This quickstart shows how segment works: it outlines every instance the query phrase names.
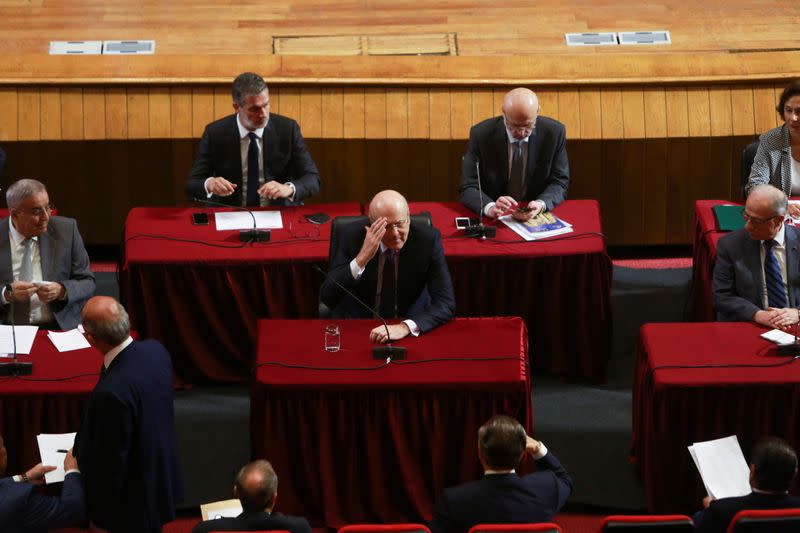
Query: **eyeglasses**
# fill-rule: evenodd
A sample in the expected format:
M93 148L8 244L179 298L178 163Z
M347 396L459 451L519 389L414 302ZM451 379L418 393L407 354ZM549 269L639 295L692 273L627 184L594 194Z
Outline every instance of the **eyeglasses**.
M745 221L750 223L754 225L764 225L769 223L773 220L777 218L783 218L783 215L776 215L772 217L766 219L756 218L758 217L753 217L746 212L742 210L742 217Z
M531 121L527 123L521 124L516 124L509 121L504 117L504 123L507 129L514 131L526 131L535 129L536 122L538 117L536 117Z
M386 227L386 231L388 231L392 229L400 229L404 227L409 221L408 219L404 219L391 223L387 222Z
M49 204L44 207L38 207L29 209L17 208L16 210L23 213L30 215L34 217L41 217L45 214L50 215L55 208L54 204Z

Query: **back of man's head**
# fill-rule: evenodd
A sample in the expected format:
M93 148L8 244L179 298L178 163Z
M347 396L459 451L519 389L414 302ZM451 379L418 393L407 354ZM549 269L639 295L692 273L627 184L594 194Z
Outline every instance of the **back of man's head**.
M495 415L478 430L478 443L480 456L486 468L498 470L516 469L524 452L526 444L526 431L517 420L505 415Z
M122 305L116 299L106 296L94 296L87 301L82 311L82 324L87 334L91 335L97 340L112 347L116 346L123 342L130 335L130 322L128 314Z
M269 462L265 460L257 460L242 467L236 477L234 490L236 496L240 501L244 512L257 512L269 510L274 506L274 502L277 491L278 481L277 475Z
M790 445L782 439L775 437L766 437L758 442L754 448L751 463L753 467L752 483L754 488L770 492L785 492L789 490L791 483L797 472L797 455Z

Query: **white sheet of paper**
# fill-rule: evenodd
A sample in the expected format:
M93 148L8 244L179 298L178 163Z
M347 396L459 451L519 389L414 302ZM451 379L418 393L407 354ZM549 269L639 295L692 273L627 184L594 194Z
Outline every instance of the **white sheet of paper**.
M253 218L249 212L239 211L234 212L219 212L215 213L215 223L218 231L231 230L240 230L253 229ZM261 229L278 229L282 228L282 219L280 211L251 211L256 221L256 228Z
M41 434L37 435L37 439L42 465L55 466L58 468L45 474L45 480L46 484L63 482L65 477L64 462L66 454L56 450L63 449L68 450L73 447L76 434L75 432L63 434Z
M30 325L19 325L14 327L14 331L16 338L16 353L27 355L31 353L32 346L38 330L38 326ZM0 325L0 353L14 353L14 340L12 334L12 328L8 325Z
M56 332L52 331L48 332L48 337L55 346L59 352L64 352L88 348L90 348L90 345L81 331L77 328L63 332Z
M788 333L779 329L774 329L759 335L763 338L779 345L785 345L794 343L795 339L793 333Z
M200 505L202 520L212 520L222 518L239 516L243 511L240 501L237 499L231 499Z
M715 499L747 495L752 491L749 482L749 469L736 436L732 436L708 441L694 443L689 450L697 466L709 496Z

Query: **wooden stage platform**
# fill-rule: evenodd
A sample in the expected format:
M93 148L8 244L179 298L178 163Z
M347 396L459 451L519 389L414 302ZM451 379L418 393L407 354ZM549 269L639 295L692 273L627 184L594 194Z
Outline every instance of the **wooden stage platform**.
M4 0L0 5L4 39L0 40L0 142L10 156L3 182L21 176L36 176L46 181L61 212L79 218L87 242L116 243L128 207L144 204L168 205L183 202L182 183L190 168L197 140L207 122L231 112L229 81L242 70L254 70L271 82L272 111L297 118L323 174L321 201L367 200L375 190L395 186L415 200L456 198L460 160L471 124L498 113L502 96L510 87L525 85L539 92L543 113L566 124L572 176L571 198L598 197L611 244L677 244L689 241L693 200L708 197L734 197L738 194L740 150L757 135L779 124L774 108L780 90L800 73L800 5L789 1L621 2L568 0L520 1L247 1L243 2L173 1ZM138 39L156 39L154 56L49 56L49 40ZM566 47L566 32L670 30L673 44L648 46Z

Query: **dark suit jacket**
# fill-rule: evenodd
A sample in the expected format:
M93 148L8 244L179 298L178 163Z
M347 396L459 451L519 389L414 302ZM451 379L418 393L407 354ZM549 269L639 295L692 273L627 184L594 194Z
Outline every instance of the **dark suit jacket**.
M0 149L0 177L2 177L3 172L5 165L6 159L6 155L5 151L1 148Z
M423 332L448 322L454 316L455 300L451 279L445 260L439 231L426 225L411 222L408 238L401 249L398 259L397 284L397 306L399 318L413 320ZM341 247L333 252L333 258L329 268L329 276L350 290L369 306L374 307L380 252L369 262L359 280L354 280L350 271L349 264L357 255L363 243L366 232L363 222L358 221L342 227L339 241ZM337 287L327 278L321 289L321 300L331 309L334 316L349 318L372 318L372 314Z
M286 516L279 513L256 512L252 513L245 512L234 518L223 518L201 522L192 529L191 533L207 533L215 531L249 531L272 530L286 530L292 533L311 533L311 529L306 519L301 517Z
M731 521L737 512L745 509L750 510L776 509L800 507L800 498L787 495L771 495L752 492L747 496L726 498L712 501L707 509L697 512L693 517L696 530L701 533L725 533Z
M85 504L80 473L71 473L65 478L60 497L49 496L38 493L32 484L14 482L12 478L0 478L0 530L5 533L44 532L51 529L67 527L76 525L85 519Z
M55 319L63 331L77 327L81 321L81 311L85 303L95 293L95 278L90 268L89 258L74 219L54 215L50 220L46 232L39 237L39 243L43 277L45 281L58 281L65 287L67 295L66 301L54 301L49 304ZM4 285L13 281L13 274L9 233L10 217L0 220L0 284ZM9 323L8 313L10 306L6 305L2 307L4 323Z
M263 150L265 181L275 180L284 183L291 181L295 187L294 203L298 203L319 191L320 185L319 173L302 137L299 126L294 120L277 114L271 114L263 135ZM240 140L235 114L214 121L206 127L199 144L197 156L186 185L186 192L189 199L206 197L204 183L208 177L223 177L237 185L235 192L227 197L212 196L211 200L231 205L242 206L242 172ZM272 202L279 205L289 205L287 200Z
M529 523L548 522L565 503L572 490L573 483L571 478L555 456L550 452L537 461L537 472L521 477L515 473L485 475L482 479L446 489L436 504L430 526L431 533L467 533L471 527L478 524Z
M751 239L744 229L739 229L721 238L718 243L716 262L713 274L713 300L718 321L751 321L755 312L763 308L763 271L760 260L760 241ZM798 268L800 259L800 232L792 226L786 226L785 239L787 270L787 280L789 307L800 307L800 269Z
M88 515L97 525L112 532L160 532L162 524L174 518L175 503L182 499L182 484L174 431L173 394L173 380L170 356L161 344L153 340L133 342L118 354L91 394L88 406L75 441L74 451L83 475L88 504Z
M508 138L502 116L481 121L470 129L469 149L462 160L462 176L459 190L461 203L476 212L481 212L485 205L507 194L509 169L508 148ZM569 166L566 148L566 136L563 124L547 117L539 116L534 130L529 139L528 156L525 169L527 188L526 195L523 201L542 200L550 211L565 200L569 184ZM479 196L475 161L480 161L481 185L484 197Z

